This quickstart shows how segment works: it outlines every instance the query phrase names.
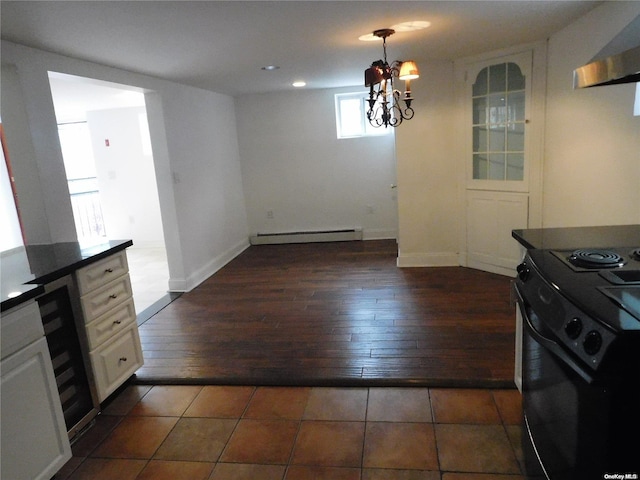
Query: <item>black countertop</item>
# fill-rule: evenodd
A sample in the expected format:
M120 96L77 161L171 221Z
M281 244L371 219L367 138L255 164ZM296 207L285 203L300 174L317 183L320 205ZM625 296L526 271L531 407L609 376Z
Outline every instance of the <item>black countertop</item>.
M616 226L574 227L512 230L512 236L527 249L564 250L572 250L582 248L632 247L633 248L640 248L640 225L622 225Z
M43 286L73 272L78 269L123 250L134 243L130 240L110 240L100 244L84 247L78 242L71 242L24 246L0 254L0 272L1 306L0 311L5 311L37 296L44 292Z

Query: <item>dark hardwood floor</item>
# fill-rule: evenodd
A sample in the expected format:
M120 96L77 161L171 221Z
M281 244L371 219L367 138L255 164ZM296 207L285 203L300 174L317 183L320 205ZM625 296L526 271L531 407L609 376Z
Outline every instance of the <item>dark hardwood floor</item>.
M194 290L181 296L140 326L145 365L136 374L137 383L196 383L200 384L408 386L513 387L515 311L510 302L510 278L461 267L396 268L396 241L365 241L361 242L252 246Z

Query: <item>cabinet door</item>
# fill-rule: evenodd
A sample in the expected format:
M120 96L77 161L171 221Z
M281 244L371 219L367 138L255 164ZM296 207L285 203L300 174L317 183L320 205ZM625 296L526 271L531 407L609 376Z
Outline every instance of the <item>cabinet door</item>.
M0 365L1 375L1 443L2 461L0 469L0 477L4 479L21 480L50 480L71 456L71 450L46 341L42 338L4 359Z

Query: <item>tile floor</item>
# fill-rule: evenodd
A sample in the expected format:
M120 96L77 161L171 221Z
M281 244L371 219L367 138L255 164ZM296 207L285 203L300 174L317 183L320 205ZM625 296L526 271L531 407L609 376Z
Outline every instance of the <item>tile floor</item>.
M522 480L520 440L521 400L517 390L491 390L416 388L346 388L207 386L151 386L129 385L108 403L94 426L72 445L73 457L54 480L244 480L299 479L332 480Z

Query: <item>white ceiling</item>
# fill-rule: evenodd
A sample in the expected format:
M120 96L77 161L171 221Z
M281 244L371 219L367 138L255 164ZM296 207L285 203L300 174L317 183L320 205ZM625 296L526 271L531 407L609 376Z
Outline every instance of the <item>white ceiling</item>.
M294 80L305 80L309 89L361 85L364 69L382 56L381 42L361 42L358 37L374 30L413 20L426 20L432 23L431 28L415 32L397 33L387 40L389 59L451 60L515 45L545 39L602 2L527 0L514 1L238 1L1 1L1 35L3 39L45 50L231 95L288 90ZM280 69L274 72L261 71L261 67L270 64L280 65Z

